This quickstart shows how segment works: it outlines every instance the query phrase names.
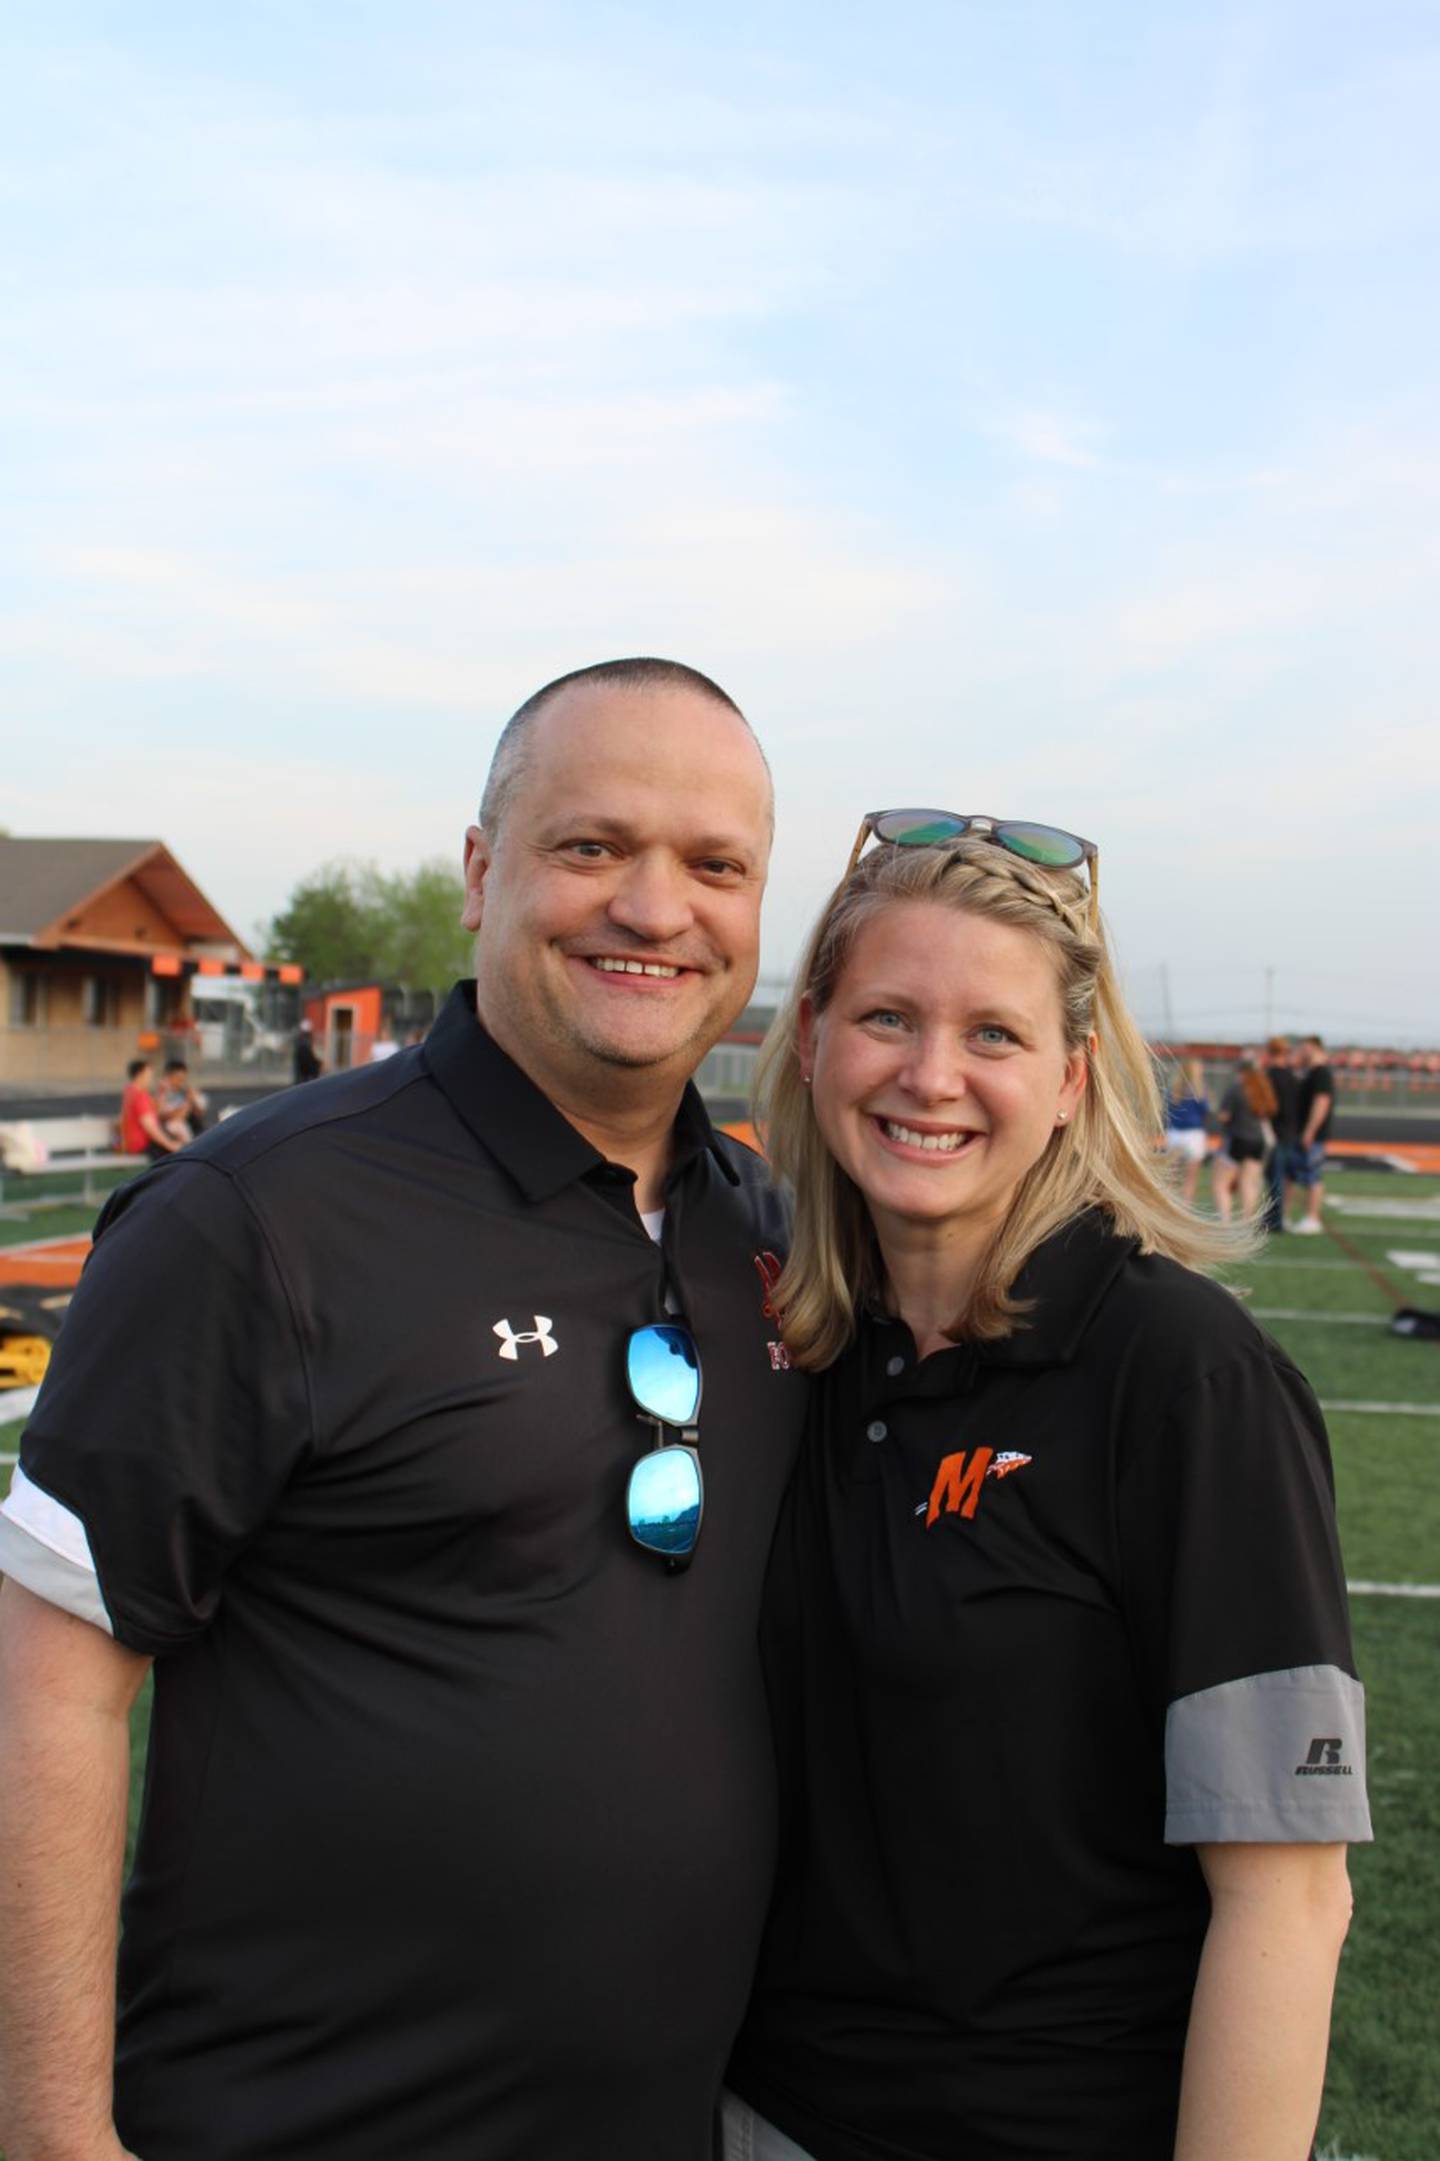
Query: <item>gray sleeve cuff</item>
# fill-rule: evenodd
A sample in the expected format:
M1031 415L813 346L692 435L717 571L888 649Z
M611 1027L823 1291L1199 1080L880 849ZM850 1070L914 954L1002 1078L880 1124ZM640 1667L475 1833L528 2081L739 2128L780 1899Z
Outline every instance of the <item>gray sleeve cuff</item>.
M1179 1699L1168 1708L1165 1743L1167 1798L1165 1840L1170 1844L1368 1842L1372 1835L1365 1780L1364 1692L1359 1681L1336 1666L1320 1665L1247 1676Z

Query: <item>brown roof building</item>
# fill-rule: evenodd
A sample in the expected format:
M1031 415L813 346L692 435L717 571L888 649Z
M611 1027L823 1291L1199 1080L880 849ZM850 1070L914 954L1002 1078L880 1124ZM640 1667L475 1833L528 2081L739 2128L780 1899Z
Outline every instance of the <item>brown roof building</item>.
M0 838L0 1084L118 1085L128 1059L187 1029L192 978L235 973L258 979L268 973L163 843L155 840Z

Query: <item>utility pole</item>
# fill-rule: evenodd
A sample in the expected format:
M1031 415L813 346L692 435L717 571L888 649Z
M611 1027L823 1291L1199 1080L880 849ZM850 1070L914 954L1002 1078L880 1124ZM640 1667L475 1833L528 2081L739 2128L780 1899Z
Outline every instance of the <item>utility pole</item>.
M1273 966L1267 966L1265 970L1264 1030L1267 1040L1274 1034L1273 1017L1273 998L1275 970Z
M1163 960L1160 966L1162 997L1162 1011L1166 1042L1173 1046L1175 1038L1174 1017L1172 1003L1168 962Z

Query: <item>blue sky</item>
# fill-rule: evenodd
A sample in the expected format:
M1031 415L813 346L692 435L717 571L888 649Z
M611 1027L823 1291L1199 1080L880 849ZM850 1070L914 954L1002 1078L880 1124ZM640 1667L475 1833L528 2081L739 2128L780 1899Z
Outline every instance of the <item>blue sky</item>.
M12 5L0 30L0 731L0 820L18 832L160 834L246 932L315 864L348 853L397 866L456 849L504 715L542 680L594 657L657 650L705 667L745 705L772 755L781 803L765 969L782 974L863 808L914 801L1050 819L1100 841L1109 919L1143 1020L1162 1022L1161 966L1178 1026L1255 1035L1269 990L1276 1023L1368 1039L1440 1040L1440 760L1439 15L1434 6L1035 4L727 7L252 4L240 9Z

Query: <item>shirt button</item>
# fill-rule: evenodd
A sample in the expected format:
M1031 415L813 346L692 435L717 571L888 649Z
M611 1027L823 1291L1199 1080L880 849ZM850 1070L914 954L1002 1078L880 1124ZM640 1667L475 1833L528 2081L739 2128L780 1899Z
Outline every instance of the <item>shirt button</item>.
M866 1427L866 1436L869 1441L877 1443L884 1441L888 1434L888 1429L884 1421L874 1420Z
M886 1374L892 1378L898 1377L904 1370L905 1362L902 1356L896 1355L889 1359L886 1366Z

